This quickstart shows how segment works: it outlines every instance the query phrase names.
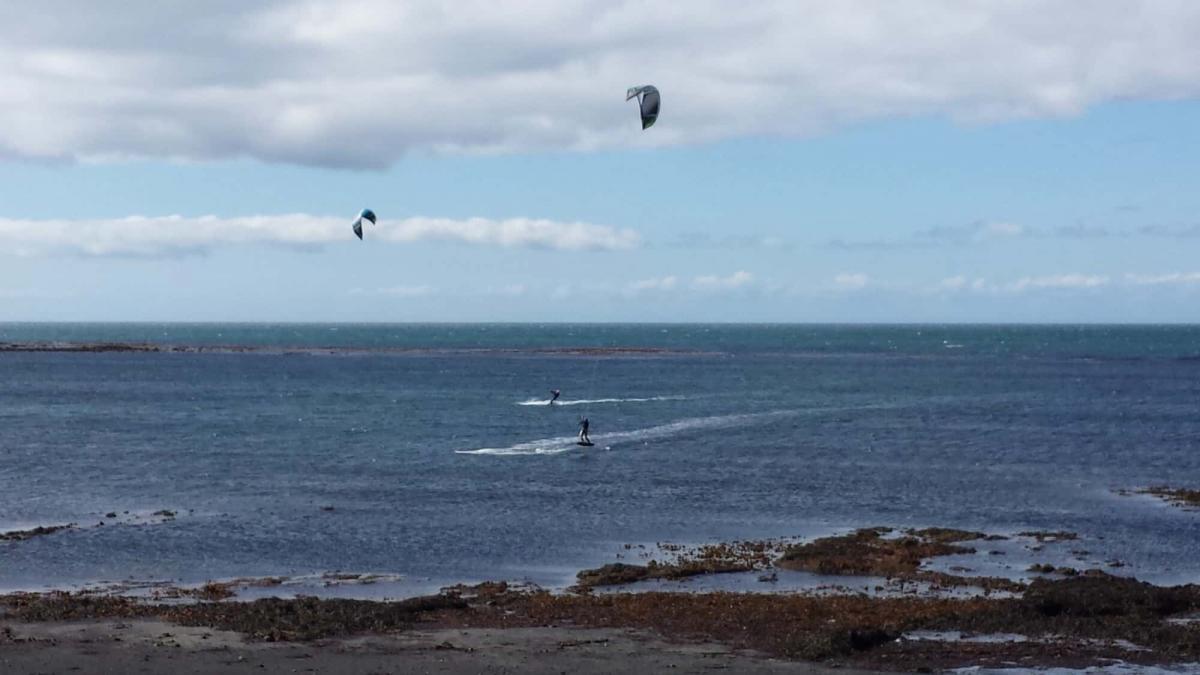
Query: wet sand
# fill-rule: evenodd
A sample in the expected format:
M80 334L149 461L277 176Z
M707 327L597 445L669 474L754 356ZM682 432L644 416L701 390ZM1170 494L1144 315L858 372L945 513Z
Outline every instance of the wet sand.
M335 672L340 673L559 673L664 672L693 673L719 671L762 674L847 673L870 672L773 659L760 654L737 652L718 644L666 642L651 632L625 629L537 628L416 630L399 634L350 637L302 643L254 642L235 632L182 626L158 620L140 619L11 624L0 642L0 673L55 673L82 672L202 674L216 672L277 673Z

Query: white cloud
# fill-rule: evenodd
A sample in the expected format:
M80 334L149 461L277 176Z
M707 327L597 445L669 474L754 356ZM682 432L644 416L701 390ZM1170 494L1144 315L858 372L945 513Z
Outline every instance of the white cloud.
M749 4L715 0L669 3L603 0L483 2L360 0L214 0L202 3L124 2L4 3L0 21L0 156L104 159L142 157L199 160L242 157L327 166L385 167L409 151L499 152L701 142L752 135L809 135L860 121L894 116L939 115L967 122L1078 114L1093 104L1114 100L1183 98L1200 94L1200 3L1186 0L1080 3L1069 0L962 1L768 0ZM644 134L623 94L629 85L653 82L664 92L659 124Z
M1105 276L1072 274L1032 277L1024 277L1007 286L1007 290L1018 292L1037 289L1076 289L1095 288L1108 285L1109 277Z
M1172 273L1155 275L1133 274L1126 274L1125 278L1128 283L1136 285L1177 285L1200 284L1200 272L1194 272L1192 273Z
M850 241L839 239L832 240L827 244L833 248L848 250L891 250L933 247L947 245L961 245L1022 237L1030 233L1023 225L1009 222L995 222L977 221L963 225L938 226L919 230L903 238Z
M651 291L669 291L675 289L678 283L677 277L673 276L664 276L666 277L652 278L635 281L628 284L626 289L629 294L636 294Z
M914 239L922 240L926 243L953 243L960 244L985 241L996 239L1020 237L1027 233L1023 225L1007 222L992 222L978 221L965 225L935 227L917 232Z
M529 290L527 285L519 283L515 283L499 287L488 288L487 295L495 295L507 297L519 297L525 295Z
M380 294L398 297L423 297L431 294L435 291L433 287L426 285L418 285L408 286L401 285L378 289Z
M70 293L58 291L47 291L42 289L32 288L24 288L12 289L0 288L0 300L39 299L60 299L72 296Z
M712 275L698 276L694 278L691 285L694 290L705 291L722 291L733 290L745 287L753 283L754 278L751 273L744 271L738 271L726 277Z
M28 220L0 218L0 251L25 256L64 252L95 256L117 255L153 256L201 252L220 246L255 243L297 246L310 246L353 241L348 219L300 214L222 218L213 216L191 217L175 216L85 220ZM585 223L523 218L496 220L483 218L455 219L417 217L393 221L380 221L377 226L365 225L367 243L375 241L406 243L425 241L446 241L482 246L534 248L562 250L616 250L636 247L641 240L635 231Z
M964 275L945 278L927 290L934 292L957 292L1018 293L1041 290L1068 289L1090 289L1113 286L1135 286L1200 285L1200 272L1186 273L1144 274L1127 273L1115 280L1107 275L1066 274L1023 277L1008 283L990 283L982 278L970 278Z
M961 290L967 288L969 283L966 277L959 275L960 276L951 277L943 279L938 285L938 289L949 290Z
M855 290L865 288L871 281L868 275L861 273L843 273L835 276L834 281L835 286L842 289Z
M640 238L633 230L576 222L567 223L541 219L516 218L497 221L483 218L473 218L465 220L421 218L410 218L384 227L380 235L385 240L401 242L428 240L445 240L484 245L571 250L612 250L633 248L639 244Z
M353 288L348 292L352 295L377 295L390 296L404 298L412 298L429 296L437 291L434 287L427 285L398 285L396 286L379 288L371 290L359 288Z
M995 237L1017 237L1025 234L1025 228L1021 225L1013 223L1003 222L989 223L983 226L982 231L986 236Z
M932 291L950 292L973 291L978 291L991 290L992 288L984 278L977 277L971 278L964 275L958 275L953 277L944 278L933 287Z

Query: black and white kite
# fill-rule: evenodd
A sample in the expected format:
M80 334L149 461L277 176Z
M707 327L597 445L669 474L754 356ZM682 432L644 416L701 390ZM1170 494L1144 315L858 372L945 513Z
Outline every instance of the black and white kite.
M641 120L643 130L648 128L654 124L659 114L661 98L658 89L650 84L645 86L632 87L627 90L627 101L635 97L639 100Z

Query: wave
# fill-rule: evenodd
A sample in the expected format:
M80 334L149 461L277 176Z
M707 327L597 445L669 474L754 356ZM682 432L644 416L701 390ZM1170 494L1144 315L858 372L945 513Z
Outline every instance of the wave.
M610 398L588 399L560 399L554 402L554 406L570 406L596 404L649 402L661 401L686 400L690 397L680 396L655 396L640 398ZM524 406L550 406L550 399L531 399L518 402L515 405Z
M592 434L591 438L598 448L620 442L655 440L674 436L691 431L734 427L765 423L771 420L799 414L799 410L781 410L772 412L689 418L666 424L629 431ZM456 450L456 454L509 456L520 455L553 455L576 449L577 436L564 436L524 442L501 448L482 448L470 450Z

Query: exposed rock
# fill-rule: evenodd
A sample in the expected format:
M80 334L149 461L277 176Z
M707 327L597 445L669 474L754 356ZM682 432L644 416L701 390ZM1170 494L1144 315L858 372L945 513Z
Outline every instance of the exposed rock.
M20 541L29 539L34 537L52 534L63 530L76 529L77 525L74 522L69 524L48 526L40 526L27 530L17 530L0 533L0 541Z

